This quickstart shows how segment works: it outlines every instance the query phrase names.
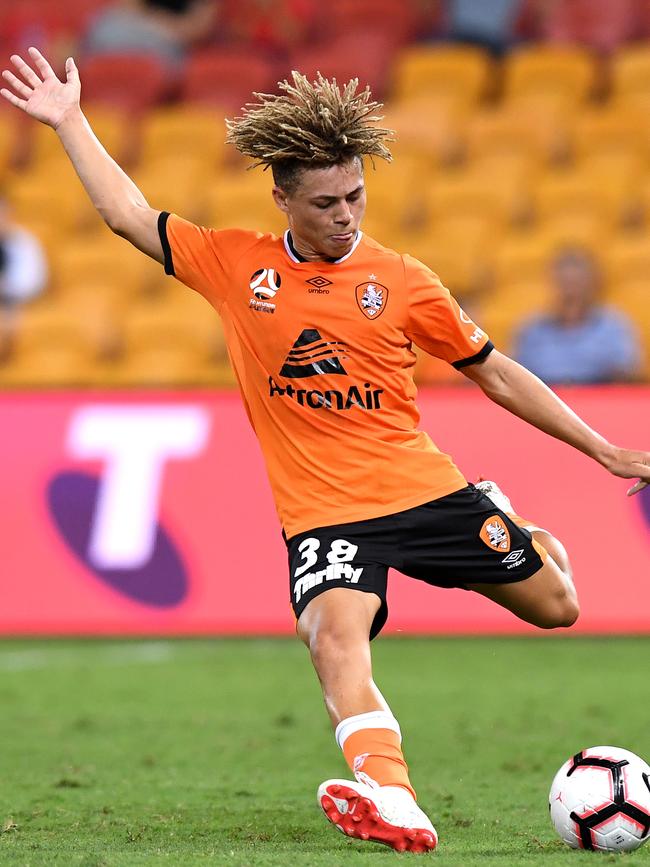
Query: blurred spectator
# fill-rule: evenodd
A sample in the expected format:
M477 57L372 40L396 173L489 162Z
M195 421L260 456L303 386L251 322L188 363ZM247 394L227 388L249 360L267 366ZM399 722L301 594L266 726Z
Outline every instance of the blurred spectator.
M279 59L284 59L294 48L303 47L315 37L320 14L319 6L317 0L224 0L223 25L230 41L245 43L249 46Z
M188 49L211 35L216 15L216 5L214 0L121 0L118 3L100 12L92 22L84 40L83 50L86 55L113 53L133 53L153 55L174 69L179 67L185 59Z
M44 252L39 242L31 233L15 224L12 220L8 203L0 196L0 354L5 354L10 346L16 327L18 310L20 305L38 296L45 288L48 276L48 271Z
M537 38L553 43L586 45L604 53L609 53L622 43L636 36L641 24L640 0L559 0L528 0L528 6Z
M596 263L589 253L580 249L566 249L556 256L551 267L555 296L553 300L554 311L549 315L537 317L523 327L516 340L514 356L517 360L547 383L602 383L632 380L640 376L641 350L633 326L624 314L598 302L601 285L601 276Z
M523 0L447 0L446 4L447 38L455 41L479 45L488 49L497 55L501 55L517 38L517 28L523 7Z

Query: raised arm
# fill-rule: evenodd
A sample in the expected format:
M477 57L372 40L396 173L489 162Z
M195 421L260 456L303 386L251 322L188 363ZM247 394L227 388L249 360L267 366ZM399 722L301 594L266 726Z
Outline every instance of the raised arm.
M533 374L513 360L493 349L484 361L464 368L462 372L481 387L485 394L498 404L542 431L567 443L597 461L614 475L624 478L639 478L638 482L628 490L628 495L634 494L650 483L650 452L635 451L614 446L580 419L558 396Z
M163 253L157 227L159 211L151 208L138 188L105 150L94 134L80 107L80 79L74 60L69 57L66 62L66 82L60 81L48 62L36 48L29 48L31 66L18 55L12 55L11 60L16 72L4 70L1 75L10 88L0 89L0 95L32 117L53 128L58 136L94 206L113 232L127 239L140 250L162 263Z

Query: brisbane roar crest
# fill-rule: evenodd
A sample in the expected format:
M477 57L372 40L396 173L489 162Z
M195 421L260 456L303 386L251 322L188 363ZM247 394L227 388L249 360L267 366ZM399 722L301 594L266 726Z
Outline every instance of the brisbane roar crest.
M366 282L356 286L355 293L357 302L360 309L365 316L370 319L377 319L381 314L385 308L388 300L388 289L384 286L375 282Z
M484 522L479 535L481 539L487 546L493 550L508 552L511 544L510 535L508 529L500 516L494 515Z

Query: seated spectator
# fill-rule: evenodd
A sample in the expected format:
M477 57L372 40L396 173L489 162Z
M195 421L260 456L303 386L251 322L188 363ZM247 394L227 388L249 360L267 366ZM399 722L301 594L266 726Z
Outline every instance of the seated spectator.
M637 336L631 323L624 314L614 309L600 304L598 300L601 286L601 276L596 263L589 253L580 249L566 249L556 256L551 267L554 288L553 311L550 315L539 316L523 326L515 342L514 358L549 384L598 383L629 381L639 377L642 355Z
M211 34L215 18L216 6L213 0L121 0L117 4L106 8L95 17L84 39L83 50L86 55L113 53L141 53L153 55L174 69L182 64L189 48Z
M20 305L38 296L45 288L49 276L44 252L39 242L31 233L15 224L11 217L8 203L0 197L0 356L4 356L9 350L16 329Z
M523 6L523 0L479 0L447 0L445 13L447 37L454 41L478 45L486 48L499 56L516 41L518 25Z

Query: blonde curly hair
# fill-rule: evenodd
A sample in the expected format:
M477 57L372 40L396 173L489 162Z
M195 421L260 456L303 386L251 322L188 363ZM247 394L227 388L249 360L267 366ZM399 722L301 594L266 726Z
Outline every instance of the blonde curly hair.
M374 101L368 87L359 91L358 79L352 79L341 89L335 79L328 80L319 73L313 83L298 71L292 71L292 84L286 80L279 82L280 94L254 94L259 101L246 106L241 116L226 121L228 131L227 142L232 144L243 154L253 159L253 167L261 165L272 170L275 182L289 192L295 190L301 170L326 167L364 156L379 157L391 162L392 156L385 142L392 140L393 131L374 125L383 118L375 113L382 109L382 104Z

